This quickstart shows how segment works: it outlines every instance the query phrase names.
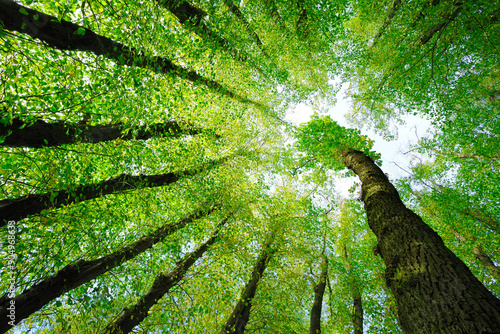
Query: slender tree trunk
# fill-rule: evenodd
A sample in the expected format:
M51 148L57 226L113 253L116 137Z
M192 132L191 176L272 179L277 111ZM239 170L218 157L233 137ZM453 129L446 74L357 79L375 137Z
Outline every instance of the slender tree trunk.
M342 162L359 176L362 183L362 198L365 204L369 225L377 237L381 255L386 265L386 280L396 299L399 315L399 322L404 331L410 334L417 333L448 333L452 334L493 333L500 333L500 301L475 278L465 264L446 247L439 235L423 222L421 218L405 207L400 199L397 191L379 167L368 157L360 151L350 150L341 153Z
M363 315L362 296L359 285L354 274L352 266L348 256L346 243L343 246L343 253L344 261L350 280L353 302L354 312L353 316L353 320L354 334L363 334Z
M299 38L303 41L307 40L307 38L309 34L308 21L308 17L306 7L304 1L305 0L296 0L296 5L299 11L299 17L296 23L296 28Z
M473 252L475 256L480 262L487 271L491 272L493 276L495 276L496 280L500 282L500 267L496 265L495 264L492 260L489 255L485 253L482 247L478 246L474 245L476 246L473 246Z
M254 40L257 45L261 50L267 56L266 52L264 51L263 44L261 40L254 30L252 28L249 22L248 22L243 14L237 5L231 0L224 0L224 2L233 15L237 17L242 23L246 30L249 34Z
M12 124L0 124L0 136L6 136L5 142L0 143L1 146L16 147L29 147L36 148L56 146L67 144L74 144L80 142L97 143L119 139L128 140L133 139L144 140L156 137L170 137L175 138L184 135L192 135L199 134L202 130L193 128L189 129L182 129L177 122L173 121L165 123L157 123L151 126L142 126L135 129L126 129L126 126L120 123L105 125L97 125L73 124L61 121L53 123L48 123L42 120L37 120L31 124L27 123L17 118L12 121Z
M180 23L186 25L191 30L202 38L215 41L221 49L228 52L237 60L243 62L247 61L248 57L237 50L224 38L216 33L203 22L203 19L206 14L202 10L197 8L183 0L157 0L158 3L169 11L179 19Z
M377 33L373 39L373 43L369 46L369 49L372 49L377 43L379 39L387 27L391 22L397 11L398 10L401 3L401 0L395 0L392 7L391 11L384 22L382 26Z
M0 300L0 333L4 333L12 327L5 320L9 312L8 308L14 301L15 309L15 318L16 324L40 309L48 303L59 297L65 293L74 289L84 284L132 259L141 253L152 247L157 243L163 240L169 235L185 226L194 220L209 214L215 210L215 206L209 207L205 205L189 216L179 220L172 224L166 224L154 231L132 243L110 254L94 260L80 260L66 266L60 270L54 275L33 286L11 300L5 297Z
M199 246L197 250L186 255L176 263L175 267L169 274L160 274L155 280L149 291L138 300L132 307L124 309L119 319L109 324L103 332L107 334L125 334L131 332L133 328L142 322L148 315L149 310L166 294L169 292L172 287L180 281L191 266L195 263L197 259L201 258L206 251L217 239L220 227L225 224L226 220L224 220L210 238L205 242Z
M74 50L91 52L99 56L104 56L117 62L118 64L146 68L158 73L176 75L197 85L201 84L216 92L244 103L252 103L262 108L263 106L233 92L216 82L202 76L195 72L174 64L166 58L155 56L148 56L141 51L126 46L119 42L109 39L81 26L22 6L11 0L0 0L0 19L5 29L27 34L44 42L55 49L66 50Z
M192 176L197 174L214 166L224 163L230 157L225 157L215 161L211 161L196 167L187 169L177 172L153 175L134 175L122 174L116 177L96 183L87 185L80 185L75 187L42 194L33 194L14 199L8 199L0 201L0 227L5 225L8 220L19 220L27 217L31 215L40 214L43 210L54 209L67 205L101 197L110 194L114 194L129 190L165 186L174 183L182 177Z
M250 313L254 296L256 292L258 283L275 251L271 246L272 238L271 241L265 245L255 264L251 277L244 290L238 302L232 312L228 320L220 333L223 334L243 334L247 323L249 320Z
M310 334L321 334L321 317L323 300L326 284L328 273L328 261L327 257L323 252L322 256L322 260L321 269L322 269L318 283L314 287L314 298L313 305L311 310L310 319Z
M420 41L420 45L425 45L435 34L439 32L455 19L461 11L462 10L461 3L462 2L458 2L457 4L453 6L455 9L452 13L447 15L443 18L443 22L441 22L427 29L427 30L423 36L421 36Z

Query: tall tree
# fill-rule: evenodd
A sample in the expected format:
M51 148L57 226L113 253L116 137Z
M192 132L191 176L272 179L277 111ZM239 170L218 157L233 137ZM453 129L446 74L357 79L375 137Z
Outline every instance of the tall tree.
M321 273L318 281L313 287L314 295L314 299L310 314L310 325L309 330L310 334L317 334L321 333L321 318L323 299L326 287L328 276L328 259L324 252L321 255L322 262L321 263Z
M141 126L132 129L121 123L102 125L74 124L62 121L51 123L38 119L32 123L16 118L11 121L11 124L4 124L0 123L0 136L5 136L5 140L0 145L11 147L30 147L35 148L55 146L66 144L74 144L80 142L98 143L117 139L128 140L132 139L143 140L149 139L155 137L168 137L175 138L184 135L195 135L200 133L201 129L191 128L184 128L174 121L163 123L158 123L148 126Z
M74 289L117 267L141 254L163 240L172 233L182 228L193 221L211 213L216 208L213 206L203 206L190 215L181 219L174 223L164 225L135 242L125 246L118 250L112 253L94 260L79 260L64 267L54 275L45 279L31 287L22 293L9 300L5 296L0 299L0 315L5 318L10 314L9 307L14 303L16 312L15 319L15 324L28 317L50 302L59 297L65 293ZM10 325L6 322L1 322L0 327L0 334L7 331L14 325Z
M463 262L445 246L441 238L418 216L407 208L401 200L397 191L388 178L367 154L373 154L370 143L356 131L344 129L327 117L314 116L310 122L301 128L299 139L300 145L321 162L331 167L338 168L344 166L353 171L362 182L362 196L370 227L377 237L380 254L386 266L385 278L396 299L401 327L408 333L432 332L437 333L475 333L500 331L500 301L474 276Z
M4 226L9 220L19 220L27 217L31 215L38 214L45 210L58 208L72 203L76 203L104 196L110 194L114 194L123 192L127 190L134 190L144 188L167 186L179 180L180 178L192 176L221 164L228 160L228 156L217 160L208 162L196 167L175 172L153 175L132 175L122 174L116 177L93 184L75 186L75 188L65 189L39 194L33 194L14 199L7 199L0 201L0 226Z
M108 325L103 333L124 334L131 332L133 328L139 324L142 320L148 316L149 311L164 295L168 293L171 288L181 280L189 269L217 240L219 233L219 228L226 223L225 219L218 227L218 228L207 241L203 243L194 251L187 254L177 262L174 269L167 274L160 274L155 280L148 292L139 299L132 307L123 309L123 313L119 318Z
M223 334L243 334L250 317L250 313L260 278L261 279L268 264L276 250L272 245L273 239L271 237L269 242L264 245L260 254L253 268L250 279L246 285L236 305L220 333Z
M0 19L5 29L23 33L47 43L51 47L61 50L74 50L91 52L97 55L101 55L116 61L120 65L136 66L146 68L158 73L177 75L195 84L201 84L221 94L245 103L254 103L246 98L226 88L221 84L175 64L171 60L157 56L148 56L143 52L126 46L121 43L100 35L88 29L68 21L60 20L53 16L45 14L18 4L12 0L1 0L0 5L1 10Z

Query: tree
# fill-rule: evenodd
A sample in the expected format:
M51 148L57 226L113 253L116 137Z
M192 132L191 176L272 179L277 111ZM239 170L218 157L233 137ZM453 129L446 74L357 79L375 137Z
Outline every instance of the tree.
M220 333L226 325L257 334L323 332L403 333L422 333L498 332L498 281L483 263L497 264L499 244L498 118L498 69L499 11L495 2L419 1L387 1L261 0L241 2L203 0L183 1L42 1L21 3L0 0L0 105L0 202L6 204L33 198L21 211L42 210L18 220L4 209L0 257L2 264L0 287L4 330L77 334L109 332L114 325L139 332ZM352 100L352 117L388 136L396 136L390 125L411 114L429 118L434 127L431 138L421 137L412 151L411 188L402 181L390 181L373 162L381 159L358 128L349 129L318 121L302 142L308 150L292 145L296 130L288 116L299 104L328 114L342 85ZM338 190L355 175L345 165L359 173L363 186L355 183L346 199ZM22 142L34 127L48 127L35 145ZM231 220L208 248L199 248L228 216ZM148 177L171 175L168 186L148 186ZM273 257L256 269L256 262L270 240ZM86 135L98 128L111 139L102 142ZM174 125L174 136L163 133L160 125ZM49 146L49 135L57 135L59 145ZM424 200L420 203L410 191L417 191ZM216 135L190 135L192 131Z
M122 124L93 125L83 124L72 124L64 122L48 123L39 119L32 123L28 123L20 119L14 119L10 125L0 124L0 135L7 137L0 145L12 147L31 147L35 148L55 146L66 144L72 144L83 142L97 143L117 139L128 140L133 139L144 140L156 137L178 137L184 134L189 135L195 135L201 133L200 129L190 128L184 130L177 122L173 121L166 123L159 123L148 126L144 126L137 129L128 129Z
M76 50L92 52L97 55L102 55L114 60L123 65L144 67L160 73L177 75L196 84L202 84L217 92L245 103L252 102L247 99L225 88L217 82L204 78L194 71L190 71L174 64L170 60L160 57L147 57L143 52L126 46L121 43L99 35L90 30L68 21L60 21L55 17L42 13L20 5L11 0L3 0L0 4L3 13L0 18L5 28L27 34L43 41L52 47L62 50Z
M16 306L16 321L19 322L40 309L49 302L59 297L66 292L70 291L121 265L147 250L177 230L182 228L194 220L213 211L215 207L200 209L194 213L172 224L166 224L135 242L125 246L115 252L91 261L81 260L66 266L60 270L55 275L44 280L15 297L14 301ZM0 314L5 317L10 313L9 308L11 302L4 296L0 303ZM2 323L0 331L5 332L10 328L6 323ZM191 253L181 264L188 263L194 257ZM201 249L205 249L208 244L205 244Z
M220 334L243 334L250 317L250 313L259 281L263 275L266 268L276 249L271 245L274 234L273 232L270 239L262 248L262 250L253 268L250 279L243 290L237 303L223 328Z
M487 331L494 332L500 330L500 301L485 288L461 260L446 247L439 235L435 232L403 204L396 189L389 181L387 177L368 155L351 147L352 143L369 153L371 145L355 132L347 132L330 119L316 116L311 122L302 127L299 139L302 146L322 162L331 166L338 166L337 158L358 176L362 183L362 199L364 203L370 227L377 237L379 252L386 265L385 278L397 301L399 322L405 332L414 333L425 331L447 332L452 328L454 332L465 333Z
M182 259L177 262L175 267L171 272L166 275L162 274L156 278L151 288L146 295L145 295L130 308L125 308L121 317L107 326L104 333L118 333L123 334L128 333L148 315L149 311L175 284L181 280L185 273L208 249L217 239L219 230L216 230L208 240L199 246L197 250L186 255ZM223 222L221 226L226 222Z
M189 177L225 162L228 157L206 163L203 165L187 169L177 172L173 172L155 175L129 175L123 174L108 180L105 180L95 184L83 185L68 189L62 189L47 193L30 195L19 198L0 201L0 226L6 225L7 221L12 219L17 220L22 219L35 214L40 214L44 210L61 207L61 206L97 198L103 196L146 187L155 187L166 186L178 181L182 177Z

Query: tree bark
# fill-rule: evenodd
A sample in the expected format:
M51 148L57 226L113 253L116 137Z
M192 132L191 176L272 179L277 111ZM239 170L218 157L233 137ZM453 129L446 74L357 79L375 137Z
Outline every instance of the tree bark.
M257 260L252 272L251 278L246 285L238 302L232 312L228 320L220 333L223 334L243 334L247 323L249 319L253 299L256 292L258 283L275 251L271 246L272 238L271 241L265 245Z
M453 234L461 243L466 243L468 238L474 243L473 248L473 252L477 260L481 263L485 270L490 272L498 280L500 280L500 268L494 264L489 255L485 253L481 246L475 244L477 239L473 236L465 236L451 226L451 230ZM416 197L421 208L437 219L441 221L440 217L437 213L424 203L422 198L419 193L411 189L410 188L411 193Z
M42 13L20 5L11 0L0 0L0 19L5 29L22 33L38 39L46 43L53 48L61 50L74 50L90 52L100 56L104 56L117 62L118 64L146 68L158 73L176 75L197 85L203 85L214 91L243 103L252 103L259 107L263 106L229 90L217 82L206 78L195 72L174 64L168 59L157 56L148 56L143 52L126 46L121 43L100 35L88 29L68 21L60 20L53 16Z
M210 238L205 242L199 246L197 250L186 255L180 260L176 264L173 270L167 274L160 274L155 280L149 291L138 300L132 307L124 309L122 314L119 319L109 324L104 331L105 334L125 334L131 332L133 328L142 322L148 315L149 310L166 294L169 292L172 287L180 281L191 266L195 263L197 259L201 258L206 251L217 239L220 227L224 225L227 220L224 220Z
M321 317L323 300L326 284L328 273L328 261L327 257L323 252L322 256L322 260L321 269L322 269L318 283L314 287L314 298L313 305L311 310L310 319L310 334L321 334Z
M15 307L15 322L18 323L40 309L47 304L65 293L74 289L84 284L132 259L141 253L152 247L157 243L162 241L169 235L185 226L194 220L209 214L216 209L214 206L207 208L203 206L192 214L172 224L166 224L154 231L142 237L137 241L126 246L110 254L94 260L80 260L66 266L60 270L54 275L44 280L11 299L3 297L0 301L0 315L1 319L7 319L9 312L8 308L13 300ZM4 333L12 327L5 321L0 321L0 333Z
M4 142L0 146L15 147L27 147L36 148L57 146L65 144L75 144L79 142L90 143L98 143L118 139L129 140L133 139L144 140L156 137L170 137L175 138L185 135L194 135L199 134L202 130L194 128L186 129L181 128L177 122L173 121L165 123L157 123L151 126L143 126L133 129L129 129L121 123L105 125L97 125L93 126L84 124L73 124L62 121L53 123L48 123L42 120L37 120L31 124L15 118L10 125L0 123L0 136L6 136Z
M340 153L343 164L357 174L362 183L362 195L370 227L377 237L381 256L386 264L385 278L396 299L399 315L399 323L406 333L452 333L456 334L487 333L500 333L500 301L475 278L465 264L446 247L439 235L423 222L421 218L404 206L397 191L379 167L367 156L360 151L348 150Z
M165 186L174 183L182 177L192 176L198 173L225 162L230 157L226 157L213 161L211 161L196 167L187 169L181 171L162 174L150 175L134 175L122 174L116 177L96 183L87 185L80 185L73 188L59 190L42 194L33 194L14 199L7 199L0 201L0 227L5 225L7 221L12 220L16 221L27 217L31 215L39 214L44 210L54 209L67 205L101 197L110 194L114 194L129 190Z

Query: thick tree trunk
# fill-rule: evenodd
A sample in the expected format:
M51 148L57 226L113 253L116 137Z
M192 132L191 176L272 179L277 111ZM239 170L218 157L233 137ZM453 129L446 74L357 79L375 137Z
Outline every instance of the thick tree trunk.
M185 218L179 220L172 224L166 224L154 231L144 236L137 241L126 246L110 254L94 260L80 260L66 266L60 270L54 275L33 286L14 298L13 299L3 298L0 301L0 333L4 333L12 327L5 320L9 312L8 308L13 300L15 307L15 318L16 324L40 309L48 303L59 297L65 293L82 285L134 258L139 254L145 251L194 220L209 214L216 209L213 207L202 206L202 208Z
M206 243L201 244L197 250L186 255L176 263L175 267L169 274L160 274L155 280L149 291L138 300L132 307L124 309L122 314L119 319L109 324L103 332L107 334L125 334L131 332L133 328L142 322L147 316L149 311L163 296L169 292L172 287L180 281L191 266L195 263L197 259L201 258L208 248L215 243L219 233L219 229L226 221L223 222Z
M328 260L325 254L323 252L322 257L321 272L320 277L318 283L314 287L314 298L313 305L311 310L310 319L310 334L321 334L321 317L323 300L326 284L328 273Z
M27 123L17 118L12 121L12 124L0 124L0 136L6 136L5 142L0 143L1 146L16 147L29 147L36 148L56 146L67 144L74 144L79 142L96 143L114 140L119 138L125 140L135 139L144 140L156 137L170 137L175 138L185 134L190 135L200 134L201 130L192 128L188 129L181 128L177 122L173 121L165 123L158 123L151 126L145 126L139 127L134 130L128 129L121 123L105 125L97 125L73 124L61 121L53 123L48 123L42 120L38 120L31 124Z
M379 167L368 157L360 151L351 150L341 153L342 162L359 176L362 183L362 198L365 204L369 225L377 237L381 254L386 266L385 278L396 299L399 315L399 322L404 331L410 334L417 333L448 333L452 334L493 333L500 333L500 301L475 278L465 264L446 248L441 238L415 214L404 206L397 191Z
M225 157L215 161L211 161L196 167L183 170L178 172L153 175L134 175L122 174L116 177L96 183L87 185L79 185L74 188L59 190L42 194L35 194L13 199L7 199L0 201L0 227L5 225L7 221L12 220L16 221L27 217L31 215L40 214L43 210L54 209L67 205L101 197L110 194L114 194L129 190L165 186L174 183L182 177L192 176L198 173L225 162L230 157Z
M483 249L477 245L473 245L473 252L476 258L482 265L486 271L488 271L500 281L500 268L494 264L489 255L485 253ZM410 190L415 197L416 197L421 208L429 214L433 216L437 219L441 221L440 216L435 212L430 207L425 204L422 198L418 192ZM466 236L462 234L453 227L450 228L453 234L461 243L465 243L468 239L475 243L476 243L476 238L470 235Z
M259 256L251 274L251 278L247 284L238 302L232 312L228 320L220 333L223 334L243 334L247 323L249 320L252 302L256 292L258 283L275 251L271 246L272 241L265 245Z
M204 77L195 72L174 64L166 58L155 56L147 56L142 52L126 46L78 25L22 6L11 0L0 0L0 19L5 29L27 34L44 42L55 49L66 50L74 50L91 52L99 56L104 56L117 62L118 64L146 68L158 73L176 75L197 85L202 84L214 91L244 103L252 103L260 107L261 105L227 89L220 84Z

